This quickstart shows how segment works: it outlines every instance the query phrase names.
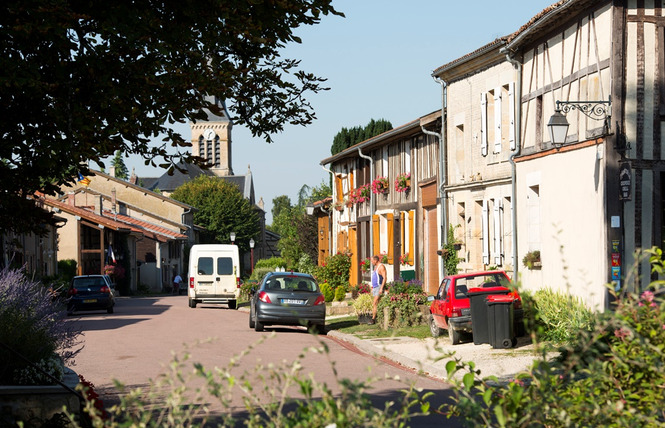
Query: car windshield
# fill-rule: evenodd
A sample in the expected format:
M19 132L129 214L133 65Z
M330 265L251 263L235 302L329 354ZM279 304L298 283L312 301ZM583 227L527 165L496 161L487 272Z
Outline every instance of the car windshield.
M310 278L294 276L286 276L284 277L272 277L267 280L265 288L270 291L303 291L312 292L319 291L316 282Z
M102 277L91 277L89 278L74 278L73 283L73 287L77 289L100 289L107 285Z
M470 276L457 279L456 283L458 292L459 292L460 286L464 286L468 289L478 287L482 288L497 287L508 287L509 283L508 279L502 274L481 274L483 275Z

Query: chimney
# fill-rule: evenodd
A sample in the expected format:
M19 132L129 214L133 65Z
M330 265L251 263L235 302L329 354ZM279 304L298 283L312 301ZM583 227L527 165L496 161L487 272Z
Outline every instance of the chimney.
M262 197L261 197L257 204L261 210L265 211L264 206L265 204Z
M117 177L116 176L115 166L111 165L109 168L109 175L113 177Z

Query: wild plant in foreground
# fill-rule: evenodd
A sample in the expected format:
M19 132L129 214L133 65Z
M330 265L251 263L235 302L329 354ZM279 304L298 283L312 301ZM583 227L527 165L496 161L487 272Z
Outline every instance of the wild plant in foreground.
M387 402L384 408L374 408L367 392L380 378L372 378L362 381L337 378L337 394L329 385L317 381L304 370L302 362L306 355L313 353L328 356L329 350L322 340L317 346L306 348L294 361L284 361L279 364L259 364L252 370L237 373L240 361L252 354L254 348L266 340L274 338L274 334L261 340L230 360L227 367L208 369L197 363L190 363L190 354L186 351L183 356L174 355L168 371L150 383L149 388L125 391L123 385L115 384L121 391L121 403L108 410L109 418L104 420L93 404L88 403L87 409L93 415L92 422L94 426L114 427L137 426L147 427L204 426L237 426L241 424L250 427L304 427L317 426L356 427L384 427L405 426L411 417L427 413L429 409L425 394L421 397L413 385L405 383L402 400L398 402ZM213 401L221 406L222 412L210 410ZM335 362L329 360L336 377ZM200 384L204 384L192 390L188 385Z

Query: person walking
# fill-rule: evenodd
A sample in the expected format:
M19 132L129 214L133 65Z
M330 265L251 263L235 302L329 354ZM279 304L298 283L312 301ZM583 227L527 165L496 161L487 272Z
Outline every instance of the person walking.
M174 295L178 295L180 294L179 291L180 284L182 281L182 279L180 275L178 274L177 273L173 280L173 293Z
M376 322L376 317L378 305L379 300L383 292L386 282L387 278L386 269L384 265L380 262L380 258L378 255L374 255L371 262L374 268L371 275L371 279L373 302L373 309L371 325Z

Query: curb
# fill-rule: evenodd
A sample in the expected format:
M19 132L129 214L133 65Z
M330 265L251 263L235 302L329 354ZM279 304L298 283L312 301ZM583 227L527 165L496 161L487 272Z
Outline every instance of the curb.
M392 362L417 374L421 375L425 375L433 379L443 381L447 381L447 375L438 368L428 363L421 362L377 346L370 342L359 338L355 336L339 332L335 330L327 331L327 336L339 341L346 342L364 353L380 360Z

